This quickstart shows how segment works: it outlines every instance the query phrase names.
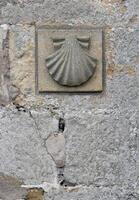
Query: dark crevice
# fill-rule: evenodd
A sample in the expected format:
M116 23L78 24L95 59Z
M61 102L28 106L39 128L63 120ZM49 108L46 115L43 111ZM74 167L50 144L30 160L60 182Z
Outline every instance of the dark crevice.
M60 183L61 186L66 187L73 187L78 186L74 183L72 183L68 181L64 180Z
M57 168L57 177L59 185L63 187L73 187L77 186L77 184L70 182L69 181L65 179L64 174L64 166L60 168ZM64 118L59 118L59 125L58 126L60 134L61 133L63 133L65 129L65 122Z
M25 107L18 104L15 104L13 103L18 111L23 112L27 112L26 108Z
M65 120L62 118L60 118L59 121L59 130L60 132L64 132L65 126Z
M62 168L57 168L58 172L58 182L60 186L65 187L73 187L77 186L77 184L69 182L70 181L65 180L64 175L64 167Z

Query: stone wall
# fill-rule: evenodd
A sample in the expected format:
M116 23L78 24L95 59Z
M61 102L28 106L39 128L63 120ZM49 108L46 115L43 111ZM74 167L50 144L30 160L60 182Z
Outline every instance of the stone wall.
M43 198L57 200L82 200L86 199L91 200L135 200L139 199L138 183L139 167L138 163L139 157L139 143L138 139L139 125L139 0L133 0L31 0L0 0L0 7L0 106L0 199L4 200L29 199L26 188L40 188L44 190ZM80 25L85 24L104 28L104 89L102 93L82 94L38 94L37 87L35 69L35 38L36 26L43 24L61 24ZM62 119L66 127L58 135L60 119ZM31 199L42 199L42 197L35 197L31 195Z

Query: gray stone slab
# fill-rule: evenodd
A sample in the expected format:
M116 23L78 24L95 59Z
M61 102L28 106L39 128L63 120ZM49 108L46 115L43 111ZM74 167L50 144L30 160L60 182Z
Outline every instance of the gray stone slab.
M134 115L134 111L126 113L128 111L122 110L120 113L120 110L113 110L113 108L107 108L107 112L104 108L102 109L92 109L86 114L73 114L67 115L66 126L67 129L65 133L66 141L66 163L64 173L65 179L73 183L89 185L93 184L99 187L103 186L118 185L123 186L127 185L131 187L131 188L135 186L137 182L136 165L136 160L137 146L136 141L137 137L136 132L129 131L131 128L130 124L131 122L130 116ZM134 118L138 118L138 112L136 112ZM137 129L137 122L135 126Z
M48 136L54 129L54 126L56 131L57 126L55 117L53 121L48 113L43 113L44 120L41 120L41 116L37 112L29 113L24 111L20 111L16 110L12 111L9 110L8 113L4 112L1 113L0 120L0 172L19 177L20 179L24 181L24 184L37 184L41 183L45 181L52 182L57 177L57 173L56 169L55 164L51 157L48 153L45 145L45 141Z

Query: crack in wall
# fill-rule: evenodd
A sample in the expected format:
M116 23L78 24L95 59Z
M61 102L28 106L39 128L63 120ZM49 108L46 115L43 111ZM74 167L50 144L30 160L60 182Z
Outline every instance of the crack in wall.
M64 139L63 133L64 131L65 126L65 122L63 118L59 118L58 131L57 133L53 134L49 134L47 138L45 139L41 137L40 131L37 123L36 120L32 114L31 111L28 111L28 112L30 116L33 120L34 121L37 133L41 141L43 141L43 146L46 150L46 151L50 156L55 164L57 169L57 176L56 180L58 181L55 181L59 184L63 185L65 182L64 178L64 174L63 171L64 173L65 158L64 159L62 162L61 164L60 162L60 168L59 165L56 160L55 156L53 156L51 152L49 151L51 150L48 150L47 142L51 136L57 137L59 136L63 136L62 138ZM64 150L65 142L63 148L63 153L65 154ZM53 144L54 146L56 145L54 144ZM58 153L58 152L59 151L55 152Z
M65 138L63 134L65 126L65 120L63 118L59 118L58 131L59 132L51 134L47 137L46 141L45 146L46 144L47 151L52 158L55 163L57 170L57 180L59 184L64 180L64 174L65 158Z
M52 187L56 188L63 187L74 187L78 186L74 183L72 183L67 180L66 181L64 176L65 158L65 138L64 134L65 126L65 122L64 118L59 117L58 130L56 133L52 133L48 135L48 137L44 139L41 135L40 132L38 124L31 111L22 106L18 105L17 107L16 105L17 110L21 112L27 112L31 118L34 122L36 129L35 127L36 132L43 144L42 144L48 154L52 159L55 164L57 171L57 176L55 181L53 182L55 183L46 183L44 184L48 186L48 188L52 188ZM31 188L38 187L32 185ZM37 186L40 187L40 186L41 185ZM29 187L28 185L27 187Z

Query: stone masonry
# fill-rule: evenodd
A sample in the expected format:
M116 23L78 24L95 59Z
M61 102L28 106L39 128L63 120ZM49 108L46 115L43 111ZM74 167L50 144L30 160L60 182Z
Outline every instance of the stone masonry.
M29 199L60 200L139 200L139 184L138 180L139 172L139 141L138 137L139 129L139 0L30 0L1 0L0 3L0 118L0 200L25 200ZM103 82L104 88L102 93L74 94L38 93L36 74L36 27L41 24L46 24L89 25L103 28L103 49L104 53L103 58Z

